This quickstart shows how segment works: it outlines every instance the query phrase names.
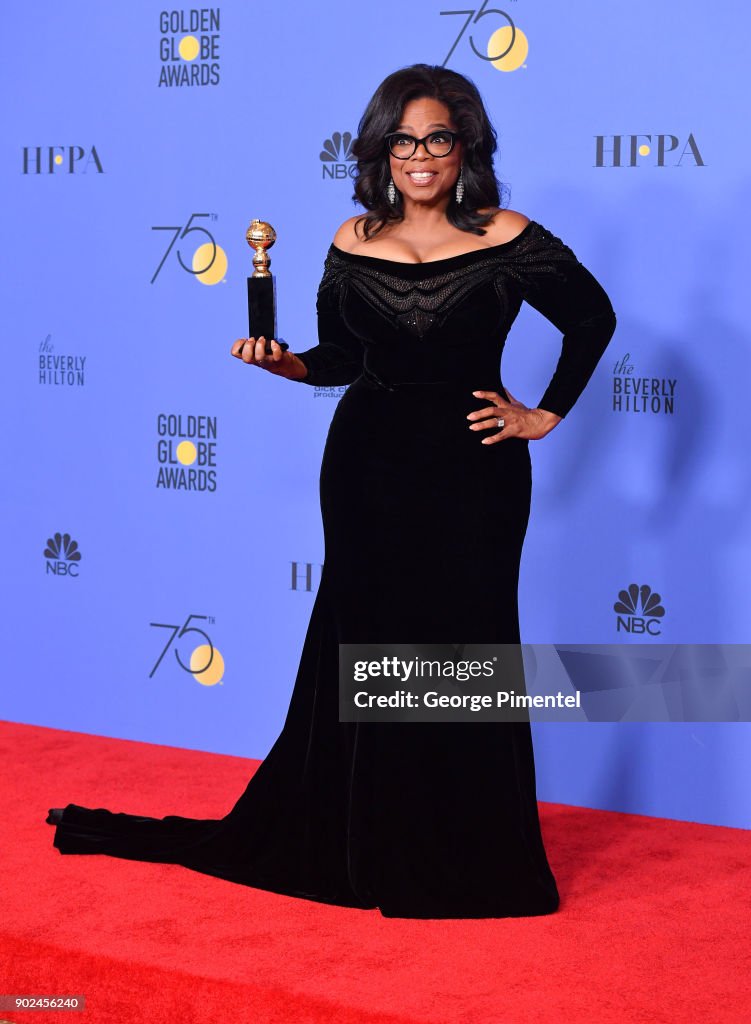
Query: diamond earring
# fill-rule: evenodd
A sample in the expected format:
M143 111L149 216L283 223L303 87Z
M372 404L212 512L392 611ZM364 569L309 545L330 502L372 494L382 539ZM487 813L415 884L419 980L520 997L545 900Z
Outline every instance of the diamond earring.
M457 180L456 187L456 203L461 205L463 198L464 193L463 170L463 164L461 165L459 176Z
M396 201L396 190L393 181L391 177L389 183L386 189L386 193L389 201L391 205L394 205Z

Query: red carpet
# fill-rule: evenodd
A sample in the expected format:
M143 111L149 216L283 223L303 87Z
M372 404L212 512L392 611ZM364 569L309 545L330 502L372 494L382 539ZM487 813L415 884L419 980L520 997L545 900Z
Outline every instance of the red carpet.
M53 828L44 822L49 807L71 802L151 815L222 816L230 809L258 762L12 723L0 723L0 748L3 752L3 894L0 903L0 994L84 994L88 1003L83 1013L0 1011L0 1021L177 1024L340 1024L502 1024L619 1024L653 1022L720 1024L751 1021L751 832L542 803L543 836L562 896L561 910L550 917L477 921L411 921L383 919L378 912L336 908L246 888L177 866L142 863L100 856L63 856L52 846Z

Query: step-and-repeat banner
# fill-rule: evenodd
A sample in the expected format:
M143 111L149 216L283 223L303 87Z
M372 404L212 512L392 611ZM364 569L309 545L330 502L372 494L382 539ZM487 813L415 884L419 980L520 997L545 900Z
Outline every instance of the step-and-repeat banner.
M584 394L559 429L533 443L533 511L523 555L519 604L526 643L741 643L749 641L750 479L746 401L751 364L747 318L749 146L740 78L749 23L748 5L729 1L707 13L698 3L635 3L615 11L591 0L570 4L522 0L454 12L442 2L226 3L195 7L45 1L5 9L3 184L5 226L3 384L4 669L0 715L9 720L262 758L282 727L324 558L317 477L328 424L344 389L312 387L279 379L230 357L231 342L247 333L245 281L253 266L244 233L252 217L274 224L279 333L296 351L315 344L315 297L326 251L339 224L354 213L351 144L369 97L388 72L420 61L460 70L478 85L498 133L497 173L509 206L544 224L567 243L608 289L618 316L618 330ZM625 723L535 724L540 798L748 827L749 726L723 723ZM507 341L502 374L511 391L532 405L554 370L562 338L554 326L525 304ZM218 793L218 811L236 797Z

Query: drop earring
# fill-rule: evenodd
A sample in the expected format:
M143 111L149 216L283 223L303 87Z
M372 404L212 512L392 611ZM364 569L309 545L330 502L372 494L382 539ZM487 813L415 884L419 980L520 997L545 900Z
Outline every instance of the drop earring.
M463 163L460 168L460 173L456 185L456 203L461 204L463 199L464 193L463 170Z
M394 205L396 201L396 190L393 181L391 177L389 183L386 189L386 193L389 201L391 205Z

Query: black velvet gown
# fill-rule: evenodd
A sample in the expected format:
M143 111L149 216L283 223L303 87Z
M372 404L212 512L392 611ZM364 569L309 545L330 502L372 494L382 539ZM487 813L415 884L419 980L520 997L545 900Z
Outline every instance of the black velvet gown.
M520 643L517 590L521 551L530 511L531 465L528 440L512 437L488 446L480 443L491 431L469 431L466 413L489 404L471 394L478 389L504 392L499 369L505 338L525 299L563 332L561 356L538 407L566 416L587 383L615 329L615 315L605 290L562 241L535 220L529 222L512 241L417 265L347 252L330 246L318 295L319 344L299 356L308 368L307 385L350 385L336 405L324 450L319 484L326 556L286 719L278 739L228 815L218 819L155 818L68 803L55 827L54 845L62 854L100 853L133 859L173 863L256 888L349 907L378 908L384 917L472 918L543 915L557 910L560 896L543 847L537 809L533 750L529 722L340 723L338 719L338 643Z

